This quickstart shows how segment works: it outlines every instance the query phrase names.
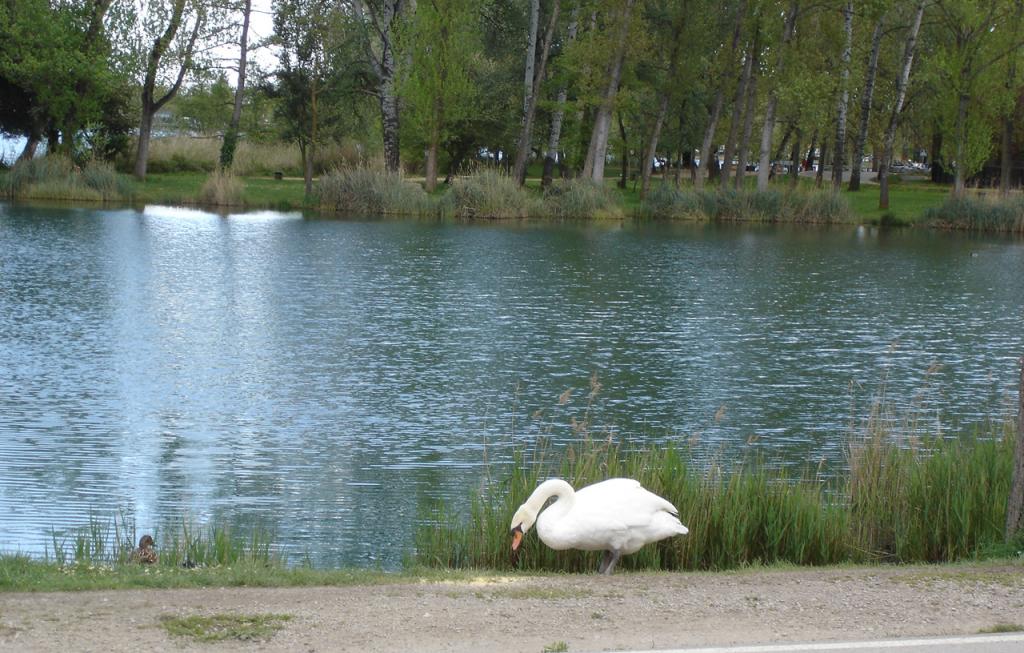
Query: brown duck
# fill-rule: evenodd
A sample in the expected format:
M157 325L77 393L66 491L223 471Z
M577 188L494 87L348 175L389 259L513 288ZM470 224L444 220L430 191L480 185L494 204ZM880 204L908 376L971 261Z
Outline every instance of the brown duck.
M158 560L158 555L155 549L155 544L153 538L147 534L141 537L137 548L132 551L130 561L142 564L155 564Z

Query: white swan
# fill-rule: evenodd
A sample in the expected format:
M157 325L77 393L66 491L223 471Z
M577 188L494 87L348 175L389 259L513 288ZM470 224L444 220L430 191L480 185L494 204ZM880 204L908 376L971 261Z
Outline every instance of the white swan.
M577 492L563 479L551 479L541 483L514 515L511 530L513 537L512 550L517 551L524 535L536 521L539 538L554 550L577 549L590 551L605 550L598 573L611 574L621 555L634 553L646 544L677 535L687 535L688 528L680 523L677 510L669 501L644 489L637 480L623 478L614 478L582 488ZM555 502L542 512L545 502L555 496Z

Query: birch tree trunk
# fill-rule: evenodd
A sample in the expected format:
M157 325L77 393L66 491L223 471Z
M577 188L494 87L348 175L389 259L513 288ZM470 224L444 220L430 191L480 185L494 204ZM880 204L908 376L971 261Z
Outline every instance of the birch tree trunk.
M603 183L605 161L613 109L621 77L621 73L631 19L631 12L637 0L627 0L620 19L616 41L616 50L609 73L609 82L595 120L588 152L592 152L592 156L589 156L584 168L584 176L589 177L597 183Z
M352 7L360 21L370 20L372 27L369 31L379 42L379 48L374 48L370 41L366 43L368 57L378 81L377 93L381 114L382 138L386 170L396 172L400 169L399 110L397 91L396 65L393 41L406 0L384 0L377 2L366 0L354 0Z
M521 187L525 182L527 165L531 148L532 133L537 101L546 72L546 66L551 44L558 19L560 8L560 0L554 0L552 5L551 14L545 32L540 61L535 71L535 76L531 81L531 87L518 141L513 175Z
M716 91L715 98L700 150L700 163L695 175L694 182L697 189L703 188L706 177L710 175L711 165L710 159L714 138L724 101L724 85L733 78L735 66L735 58L742 33L742 23L746 13L746 0L741 0L737 8L732 37L727 70L723 76Z
M765 112L765 118L761 136L757 190L762 191L767 190L770 171L770 161L772 138L775 125L779 86L782 82L782 77L785 67L787 51L787 46L794 36L796 24L799 13L799 0L793 0L786 17L776 65L776 82L770 91Z
M240 51L237 82L235 92L233 109L228 128L224 136L220 154L220 166L224 169L229 168L232 164L239 133L239 127L246 81L248 39L251 11L251 0L245 0L243 6L243 23L240 38Z
M919 0L912 23L908 31L903 57L900 75L897 81L896 98L884 138L883 153L878 168L878 178L880 186L879 209L888 210L889 204L888 170L892 160L896 133L906 94L906 90L911 70L916 42L927 0Z
M832 175L832 191L837 194L841 188L843 180L843 170L845 163L845 151L847 116L849 97L849 80L853 33L852 25L853 17L853 2L849 0L843 10L845 42L841 58L840 83L840 88L837 106L837 123Z
M867 65L865 85L861 99L859 128L852 154L851 174L848 191L860 191L861 169L867 138L880 50L884 20L884 15L876 22L872 36L871 48Z

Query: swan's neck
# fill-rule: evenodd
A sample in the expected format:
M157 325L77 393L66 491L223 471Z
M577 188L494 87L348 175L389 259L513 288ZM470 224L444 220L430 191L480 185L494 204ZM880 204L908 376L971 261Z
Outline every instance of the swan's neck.
M549 520L553 518L556 519L571 510L575 502L575 493L571 485L562 479L551 479L544 482L536 488L525 504L538 514L549 498L556 497L556 501L544 511L543 516Z

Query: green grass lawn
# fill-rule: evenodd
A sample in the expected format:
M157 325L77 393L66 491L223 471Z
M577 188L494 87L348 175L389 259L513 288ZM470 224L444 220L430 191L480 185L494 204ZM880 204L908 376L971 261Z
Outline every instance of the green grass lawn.
M200 191L207 178L207 173L174 173L172 174L149 174L144 182L132 181L135 202L146 203L195 204ZM289 178L276 180L271 177L245 177L242 200L244 208L267 208L281 210L302 209L305 205L305 195L303 179Z

